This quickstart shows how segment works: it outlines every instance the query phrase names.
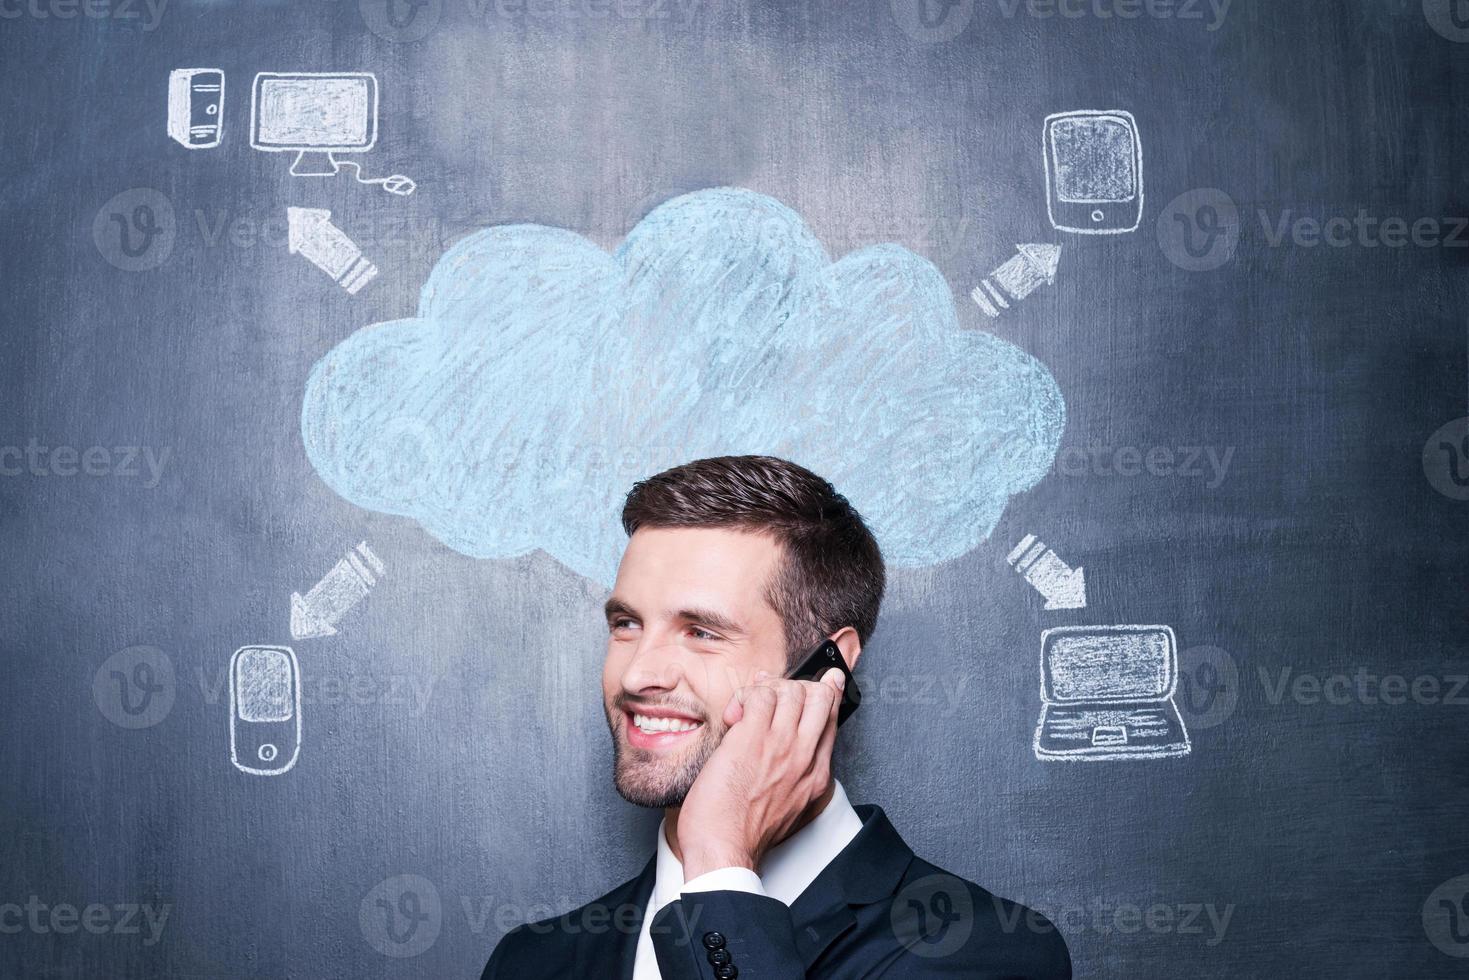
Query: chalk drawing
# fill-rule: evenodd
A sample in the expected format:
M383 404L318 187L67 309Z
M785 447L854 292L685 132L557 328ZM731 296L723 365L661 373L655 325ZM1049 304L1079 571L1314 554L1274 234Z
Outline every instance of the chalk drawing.
M1027 534L1007 556L1007 563L1016 569L1046 600L1045 608L1049 610L1086 608L1086 591L1084 570L1081 566L1073 569L1052 550L1032 534Z
M1182 756L1192 751L1188 733L1174 701L1178 675L1177 641L1170 626L1064 626L1043 632L1041 661L1043 705L1033 742L1035 756L1042 761L1152 759Z
M299 665L291 647L245 646L236 651L229 667L230 720L230 753L232 764L245 773L270 776L285 773L295 765L301 748L301 687Z
M220 146L223 134L223 107L225 76L223 70L207 68L184 68L171 70L169 78L167 112L167 134L181 145L190 149L204 149Z
M394 195L405 196L415 191L416 182L399 173L383 178L365 178L358 162L337 160L337 154L365 152L375 146L378 124L378 83L374 74L362 72L330 73L295 73L263 72L256 74L252 88L250 134L251 146L260 151L297 153L289 173L297 177L335 176L343 166L353 167L357 182L377 186Z
M290 628L293 639L329 636L336 633L335 624L352 608L369 594L376 583L385 573L384 565L363 540L303 597L299 592L292 595Z
M1011 301L1023 300L1042 285L1054 283L1062 247L1048 244L1017 244L1018 253L983 280L971 292L971 297L989 317L998 317L1002 311L1009 308Z
M287 208L288 251L293 254L300 254L327 274L353 296L379 273L377 267L363 256L357 245L340 229L331 223L330 211L323 209L296 208Z
M372 510L411 516L447 546L472 557L511 558L539 548L594 582L611 584L626 538L615 517L632 483L677 463L708 456L761 453L790 458L834 481L872 524L885 556L895 568L928 565L962 556L988 537L1012 495L1028 490L1048 472L1064 427L1066 407L1046 366L990 333L961 329L951 287L931 263L896 244L877 245L832 261L798 215L771 197L723 187L673 198L645 215L613 255L568 230L532 225L492 227L461 240L440 259L421 293L418 317L371 325L349 336L315 365L305 386L301 425L306 452L321 478L347 501ZM404 419L414 419L432 479L407 481L397 477Z
M1141 223L1144 201L1142 144L1134 117L1123 110L1084 110L1050 115L1045 121L1043 147L1046 177L1048 215L1053 226L1060 231L1090 235L1117 234L1135 231Z

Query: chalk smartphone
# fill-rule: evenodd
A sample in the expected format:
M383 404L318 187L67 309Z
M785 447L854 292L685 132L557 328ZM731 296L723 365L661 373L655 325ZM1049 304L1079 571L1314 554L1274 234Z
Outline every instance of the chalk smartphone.
M300 670L295 654L289 647L245 646L236 651L231 660L229 670L231 761L241 771L256 775L278 775L291 769L297 760L301 743Z
M1050 115L1045 121L1044 132L1048 215L1053 226L1059 231L1093 235L1121 234L1136 230L1141 222L1144 202L1142 148L1135 119L1129 112L1118 110L1087 110Z
M838 720L839 727L857 710L861 702L861 692L836 643L828 639L818 646L798 665L786 675L787 679L817 681L830 669L835 667L841 670L846 679L843 695L843 700L839 709Z

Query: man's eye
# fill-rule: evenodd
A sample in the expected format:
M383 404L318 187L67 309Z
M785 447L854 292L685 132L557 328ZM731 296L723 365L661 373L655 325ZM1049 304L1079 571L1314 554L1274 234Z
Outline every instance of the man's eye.
M637 625L635 620L625 617L621 617L610 621L609 626L612 631L616 631L620 629L628 629L633 628Z
M688 628L695 639L706 641L713 641L721 639L718 635L696 626L692 626Z

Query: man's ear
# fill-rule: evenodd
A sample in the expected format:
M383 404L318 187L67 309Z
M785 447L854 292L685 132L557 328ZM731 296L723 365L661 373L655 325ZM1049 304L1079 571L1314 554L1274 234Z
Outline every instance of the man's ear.
M861 639L853 627L847 626L829 637L838 647L849 670L855 672L856 665L862 651Z

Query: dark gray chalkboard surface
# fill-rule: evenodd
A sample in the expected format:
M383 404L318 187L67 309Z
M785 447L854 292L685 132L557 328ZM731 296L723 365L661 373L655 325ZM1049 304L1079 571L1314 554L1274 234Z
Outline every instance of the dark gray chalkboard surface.
M840 772L853 800L881 803L920 854L1062 922L1079 977L1451 977L1469 966L1469 535L1469 192L1469 5L1459 0L809 0L793 4L693 0L0 0L0 935L0 975L35 977L473 977L508 926L580 905L642 867L656 819L615 796L597 687L617 493L653 469L724 446L785 451L887 511L878 530L895 563L878 633L858 666L865 708L842 730ZM1071 762L1037 757L1042 630L1127 623L1173 629L1186 756ZM634 301L606 284L618 261L653 263L713 200L770 220L739 248L865 253L805 320L658 322L658 299L690 300L677 282L589 329L586 312ZM481 301L500 340L477 386L437 361L455 352L420 320ZM232 714L284 700L271 681L290 661L299 666L300 748L231 742ZM910 372L866 331L908 325L980 366L965 378ZM781 387L753 353L811 345L801 386ZM1026 578L1005 560L1030 534L1055 554ZM466 386L427 423L413 401L440 379ZM514 251L529 264L527 296L494 287ZM883 269L912 271L903 297L861 293ZM359 376L386 337L392 364ZM471 281L438 263L455 246ZM704 239L689 262L725 261ZM910 318L877 324L884 302ZM743 410L767 414L731 435Z

